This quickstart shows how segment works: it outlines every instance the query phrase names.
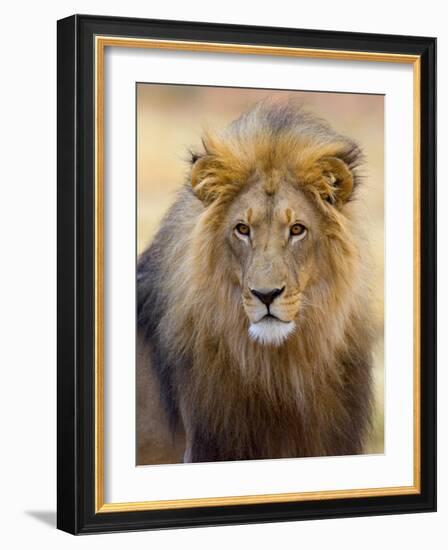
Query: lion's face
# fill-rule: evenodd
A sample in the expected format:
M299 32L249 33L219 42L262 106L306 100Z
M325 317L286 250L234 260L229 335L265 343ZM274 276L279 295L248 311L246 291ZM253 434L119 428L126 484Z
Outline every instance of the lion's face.
M233 273L240 286L243 306L250 323L249 335L262 344L279 345L295 331L297 317L303 304L303 294L311 278L311 273L315 270L317 246L320 229L320 215L310 199L293 181L289 182L286 175L274 191L269 188L262 179L248 184L230 206L226 220L227 242L231 252Z
M279 345L293 333L304 305L315 308L313 291L322 290L321 295L334 296L326 283L335 277L334 262L329 259L338 257L338 265L343 265L348 254L350 239L344 230L343 210L355 187L355 174L352 168L360 154L356 145L319 124L309 126L308 119L295 119L291 112L286 117L282 110L278 119L262 115L259 121L242 117L226 134L218 135L205 134L203 139L204 153L192 156L191 184L194 193L206 208L197 227L199 257L220 259L215 265L225 266L226 275L230 275L241 294L241 301L250 324L249 333L252 339L262 344ZM235 295L227 292L224 299L236 305ZM224 269L217 268L217 279L223 276ZM304 125L304 132L298 131L294 124ZM228 256L231 260L230 274L227 265ZM220 283L220 292L226 285ZM229 250L220 250L225 245Z

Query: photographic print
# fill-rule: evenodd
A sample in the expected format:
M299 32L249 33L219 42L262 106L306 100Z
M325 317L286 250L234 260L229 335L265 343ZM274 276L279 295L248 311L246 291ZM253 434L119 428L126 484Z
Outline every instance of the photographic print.
M384 95L141 83L136 83L137 193L137 254L136 465L379 454L384 452L383 346L384 310Z
M435 511L436 507L435 122L435 38L74 15L58 22L58 527L72 534Z

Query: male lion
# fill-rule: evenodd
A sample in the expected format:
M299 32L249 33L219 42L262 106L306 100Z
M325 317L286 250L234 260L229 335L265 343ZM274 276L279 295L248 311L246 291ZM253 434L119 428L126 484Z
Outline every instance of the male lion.
M355 195L360 180L358 168L362 157L359 146L318 119L291 104L260 103L218 135L205 134L202 152L192 155L191 172L149 248L139 258L137 271L139 348L138 380L151 378L139 388L138 439L142 457L144 444L171 445L160 460L193 462L357 454L362 452L370 420L372 395L371 374L371 315L364 242L361 237ZM154 388L159 389L169 428L176 434L184 434L184 438L150 437L154 422L148 404L154 397Z

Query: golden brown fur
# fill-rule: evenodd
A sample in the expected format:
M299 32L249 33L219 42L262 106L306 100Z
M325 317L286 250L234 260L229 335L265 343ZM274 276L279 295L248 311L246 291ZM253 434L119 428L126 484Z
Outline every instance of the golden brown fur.
M151 353L151 360L141 360L139 367L149 369L158 376L162 397L173 431L185 429L186 439L185 461L199 461L352 454L361 452L369 423L371 392L371 346L368 275L355 198L361 154L355 143L333 131L327 124L290 105L260 104L240 118L221 135L205 135L203 152L193 156L191 176L164 220L150 248L140 257L138 269L138 299L139 331ZM251 292L255 288L282 288L281 294L267 307ZM298 239L290 235L289 229L298 219L307 232ZM250 236L240 234L235 227L239 222L250 228ZM269 330L274 324L281 333L277 340ZM266 319L267 328L257 330Z

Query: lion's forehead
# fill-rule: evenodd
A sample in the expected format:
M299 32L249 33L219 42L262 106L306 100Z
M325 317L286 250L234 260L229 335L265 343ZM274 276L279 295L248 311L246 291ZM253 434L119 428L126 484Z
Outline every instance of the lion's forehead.
M265 190L264 181L262 180L251 184L234 199L229 209L229 216L232 221L236 219L244 221L253 226L277 223L283 224L291 224L297 221L312 223L318 221L318 213L312 202L302 190L294 187L287 182L282 185L273 193L267 193Z

